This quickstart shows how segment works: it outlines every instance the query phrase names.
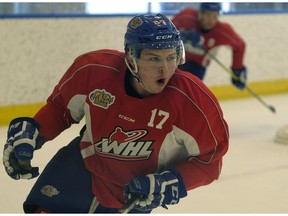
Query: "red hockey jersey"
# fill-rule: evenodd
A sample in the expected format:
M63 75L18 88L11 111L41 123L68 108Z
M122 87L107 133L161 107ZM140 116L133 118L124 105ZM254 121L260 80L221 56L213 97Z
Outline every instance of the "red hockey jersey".
M94 194L102 205L113 208L120 208L124 201L123 196L123 187L135 176L148 174L174 167L179 171L183 178L187 190L208 184L219 177L222 164L222 158L228 148L228 128L217 100L207 87L198 79L189 73L177 70L164 90L159 94L153 95L140 99L127 95L125 89L125 75L127 67L124 61L125 54L114 50L98 50L78 57L62 78L47 101L47 103L34 117L40 125L40 135L44 136L47 140L51 140L72 124L76 123L85 117L86 125L86 130L80 144L81 153L87 168L92 174L92 186Z
M238 35L228 23L224 23L219 21L216 24L209 32L205 33L202 32L198 21L198 10L191 8L186 8L175 16L172 20L177 29L182 30L189 30L193 29L199 33L204 39L204 43L203 45L207 52L203 55L199 55L191 53L186 51L186 57L187 61L192 61L204 67L205 67L210 63L210 59L207 53L210 52L215 55L219 46L226 45L232 48L233 53L232 68L237 70L243 67L243 61L245 49L245 43L242 38Z

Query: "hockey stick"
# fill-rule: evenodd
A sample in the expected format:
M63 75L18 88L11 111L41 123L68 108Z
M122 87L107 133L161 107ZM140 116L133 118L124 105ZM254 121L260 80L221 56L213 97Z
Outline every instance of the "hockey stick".
M276 110L274 106L270 105L269 105L247 85L246 85L245 89L253 96L263 105L271 111L271 112L276 113ZM221 62L212 54L208 52L208 55L220 66L227 72L231 75L230 76L237 80L239 80L239 78L228 68Z
M142 197L136 194L133 194L131 198L123 205L119 211L119 213L126 214L130 212L131 210L132 209L133 209L137 202L137 200L138 202L141 198Z

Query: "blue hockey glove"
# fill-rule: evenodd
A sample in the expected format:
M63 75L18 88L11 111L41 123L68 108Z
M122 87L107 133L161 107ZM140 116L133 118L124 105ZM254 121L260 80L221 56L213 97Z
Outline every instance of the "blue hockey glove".
M139 176L132 179L124 188L124 196L126 203L132 196L132 194L137 194L141 199L136 204L134 208L143 211L148 211L153 209L159 206L163 206L171 204L177 204L180 198L187 196L187 192L182 178L178 172L174 169L169 171L165 171L161 173L150 174L145 176Z
M241 90L245 88L246 87L247 77L247 71L245 66L242 68L237 70L233 70L232 68L232 70L234 74L237 78L237 79L233 77L231 78L232 84Z
M200 45L201 37L202 36L193 29L188 31L183 31L179 32L181 33L181 38L184 44L185 43L188 41L190 41L190 43L194 46Z
M6 171L8 175L12 178L16 180L21 179L30 179L39 176L39 167L31 167L31 161L33 157L34 150L41 148L44 142L43 138L39 137L39 126L37 122L33 118L25 117L20 117L22 118L17 118L11 121L8 130L6 143L4 147L3 158L3 163Z
M191 53L199 55L204 55L205 53L205 49L203 45L204 41L201 35L198 33L193 29L192 30L186 31L181 31L181 38L184 44L185 50Z

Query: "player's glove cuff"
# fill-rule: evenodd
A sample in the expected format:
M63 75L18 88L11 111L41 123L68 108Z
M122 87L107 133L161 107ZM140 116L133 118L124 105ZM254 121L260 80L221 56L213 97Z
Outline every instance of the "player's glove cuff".
M172 174L177 178L178 182L178 195L179 199L187 196L187 192L183 179L181 175L177 170L175 167L174 169L170 169L168 172L171 174L169 176L171 179L172 175ZM165 175L166 180L167 178L166 182L168 180L168 176L166 177Z
M33 118L27 117L21 117L13 119L10 123L7 134L7 139L13 137L13 147L15 147L19 145L19 144L23 144L23 141L26 141L34 150L40 149L45 142L44 138L39 136L39 130L40 126L39 125ZM34 141L36 142L32 142L32 140Z

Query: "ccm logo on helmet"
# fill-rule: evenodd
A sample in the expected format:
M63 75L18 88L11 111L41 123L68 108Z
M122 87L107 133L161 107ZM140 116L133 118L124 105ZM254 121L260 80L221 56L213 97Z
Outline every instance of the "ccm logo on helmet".
M169 39L173 38L173 35L165 35L161 36L157 36L156 39L157 40L162 40Z

